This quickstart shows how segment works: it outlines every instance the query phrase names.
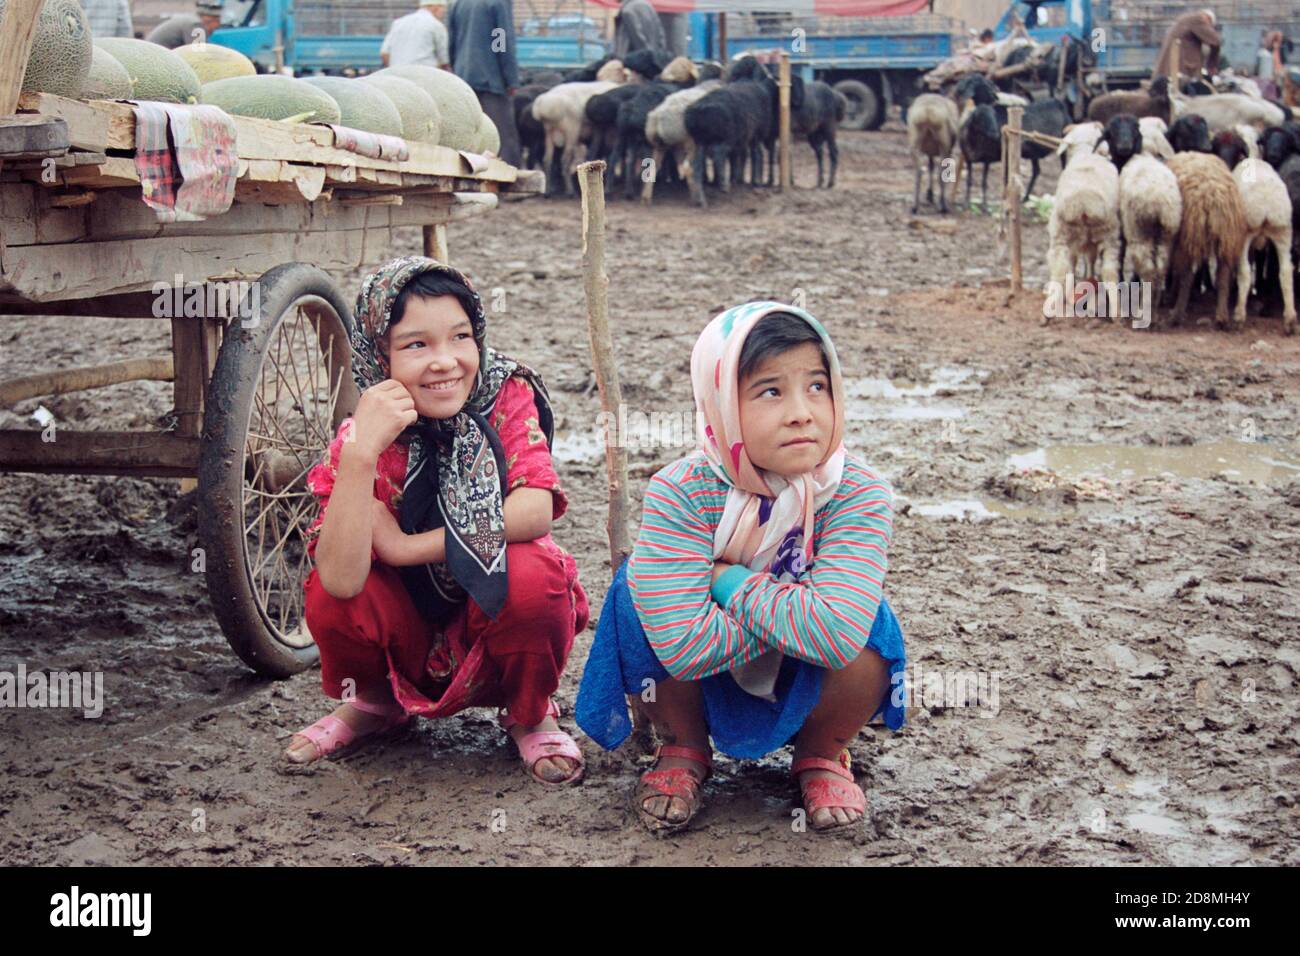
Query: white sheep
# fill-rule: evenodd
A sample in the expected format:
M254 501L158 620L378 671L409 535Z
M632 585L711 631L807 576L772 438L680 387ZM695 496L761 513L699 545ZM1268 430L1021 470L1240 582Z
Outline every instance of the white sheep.
M1067 126L1064 131L1064 137L1057 151L1067 165L1076 155L1098 151L1099 155L1109 156L1108 148L1104 143L1099 151L1097 147L1104 133L1104 126L1098 121L1089 121Z
M941 163L951 156L958 134L958 110L953 99L935 94L922 94L913 101L907 110L907 133L911 160L915 171L914 200L911 212L916 215L919 204L919 189L922 176L922 157L928 159L929 176L927 186L926 201L933 205L934 172L936 159ZM948 212L944 191L944 171L941 167L939 212Z
M1177 179L1171 170L1158 159L1144 152L1130 158L1119 175L1119 210L1123 234L1126 245L1123 272L1125 276L1133 275L1150 283L1152 290L1150 301L1153 315L1160 295L1165 285L1175 240L1182 222L1182 201Z
M1268 127L1279 125L1284 121L1292 118L1278 105L1240 93L1223 93L1189 98L1179 95L1174 98L1174 109L1175 117L1187 114L1201 115L1206 121L1211 133L1232 129L1240 124L1248 125L1261 132Z
M1083 150L1085 134L1077 128L1079 142L1070 143L1070 132L1058 151L1070 155L1067 164L1060 176L1048 225L1049 242L1048 261L1050 277L1046 292L1051 297L1063 296L1067 276L1072 272L1079 257L1084 256L1089 263L1089 273L1099 274L1105 289L1109 316L1114 317L1118 314L1120 229L1118 204L1119 174L1111 161L1095 152ZM1049 310L1044 310L1043 325L1049 321Z
M585 108L588 100L593 96L607 91L620 84L613 82L599 81L562 83L537 96L531 106L533 116L543 126L545 134L544 168L549 176L556 148L563 150L561 168L567 194L574 194L572 175L583 159L585 150L583 143L588 132Z
M1143 153L1161 159L1166 159L1173 155L1174 151L1167 138L1168 127L1164 120L1158 117L1142 117L1138 120L1143 143Z
M1238 267L1238 294L1233 317L1238 327L1245 323L1246 301L1252 278L1250 251L1263 249L1271 242L1278 257L1280 282L1283 299L1283 328L1287 335L1294 333L1296 314L1291 256L1292 240L1292 204L1286 187L1279 175L1268 163L1256 158L1247 158L1240 161L1232 171L1244 203L1247 233Z
M684 117L687 107L711 91L723 85L723 80L713 79L671 94L648 114L645 129L647 141L653 149L654 170L662 169L666 157L671 153L677 165L680 177L684 180L688 179L694 158L695 142L686 130ZM655 176L651 176L643 185L642 202L649 204L652 200Z

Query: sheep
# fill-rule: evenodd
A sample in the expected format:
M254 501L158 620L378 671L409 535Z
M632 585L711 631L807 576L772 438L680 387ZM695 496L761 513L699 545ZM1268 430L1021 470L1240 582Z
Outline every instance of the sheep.
M1106 143L1108 155L1121 173L1129 159L1143 152L1143 137L1138 119L1130 114L1118 114L1107 121L1100 142Z
M1166 136L1168 128L1164 120L1157 117L1141 117L1139 121L1139 128L1141 132L1143 153L1161 159L1166 159L1175 152Z
M683 89L682 84L656 81L636 86L636 94L621 103L618 108L616 125L617 135L612 160L621 163L626 198L632 199L637 178L637 168L641 159L650 148L645 133L648 114L670 95Z
M641 88L641 84L624 84L602 93L594 95L588 99L584 109L585 118L590 129L589 144L587 154L590 159L609 159L617 138L617 120L619 107L627 100L636 95L637 91ZM609 171L612 173L612 162Z
M1104 94L1093 99L1088 105L1087 120L1105 123L1115 115L1128 114L1138 117L1153 116L1171 122L1173 105L1169 93L1169 79L1161 74L1153 78L1147 91L1118 91Z
M958 103L970 99L974 104L959 121L959 138L964 160L969 168L976 162L984 164L982 183L983 204L987 206L987 178L990 163L1002 159L1001 130L1007 119L1006 108L996 105L997 90L995 86L983 76L973 74L962 79L953 92ZM1070 121L1069 107L1058 99L1048 99L1033 102L1024 110L1021 128L1059 139ZM1040 160L1049 154L1052 149L1031 140L1023 140L1022 156L1031 160L1032 174L1025 195L1027 200L1040 173ZM967 180L967 207L970 203L971 180Z
M830 165L829 176L826 181L826 188L833 188L838 164L837 128L846 115L847 99L821 80L804 84L802 102L799 108L791 107L791 125L793 135L801 137L807 141L814 152L818 166L817 189L823 186L823 145L827 149Z
M711 79L670 95L649 113L646 120L645 137L652 150L652 158L655 170L663 169L665 160L671 152L676 161L679 175L683 180L688 179L695 154L695 143L686 130L685 113L687 107L713 90L723 86L723 80ZM651 176L642 186L642 203L651 204L656 177Z
M942 164L952 153L958 135L958 116L956 104L949 98L936 94L922 94L913 101L907 110L907 126L908 144L915 173L914 198L911 212L916 215L919 204L919 191L922 175L922 156L928 160L929 174L926 199L933 206L933 184L936 159ZM941 213L948 213L944 191L944 175L941 167L939 209Z
M623 66L629 71L637 75L644 81L651 80L660 74L669 64L672 60L672 56L667 51L644 48L627 53L623 60Z
M1125 245L1122 274L1125 278L1132 276L1150 283L1153 292L1150 298L1154 322L1154 310L1166 282L1174 243L1182 220L1182 201L1175 175L1165 164L1153 156L1143 153L1130 158L1119 175L1119 213Z
M1083 150L1077 142L1059 179L1048 227L1049 241L1048 262L1050 274L1047 292L1053 299L1063 295L1067 276L1072 273L1077 260L1081 254L1093 265L1100 263L1098 270L1106 292L1108 313L1112 318L1118 313L1120 232L1118 202L1119 175L1114 165L1105 157ZM1048 324L1050 311L1045 309L1042 323ZM1060 150L1071 151L1064 142Z
M1293 334L1296 318L1291 252L1293 232L1291 199L1286 185L1275 169L1263 160L1249 156L1246 144L1234 133L1224 132L1215 137L1215 152L1232 171L1243 201L1247 230L1238 267L1238 296L1233 318L1238 327L1245 324L1247 294L1251 287L1251 250L1264 250L1271 243L1277 256L1283 304L1283 327L1286 334Z
M1196 114L1184 114L1170 124L1167 139L1175 153L1191 151L1205 153L1210 152L1210 130L1204 118Z
M1281 125L1268 128L1260 136L1261 157L1278 170L1287 157L1300 151L1300 123L1288 122Z
M1182 325L1197 270L1202 264L1215 263L1218 282L1215 321L1222 328L1228 323L1228 299L1232 277L1237 269L1248 231L1245 209L1240 190L1231 173L1218 157L1198 152L1180 152L1168 160L1168 166L1176 177L1183 204L1183 219L1175 244L1172 265L1179 282L1177 298L1171 318L1173 326Z
M575 193L572 177L577 165L582 161L582 143L585 131L590 129L585 116L585 108L590 98L614 88L614 83L599 80L588 82L566 82L538 95L534 100L531 108L533 117L543 125L545 132L545 145L544 166L549 180L556 149L562 149L560 174L564 177L565 192L571 196Z
M1211 132L1230 130L1239 124L1251 125L1260 131L1270 126L1275 126L1290 118L1280 106L1264 100L1237 93L1225 93L1198 97L1190 100L1180 97L1174 99L1175 116L1194 113L1204 118Z
M540 167L546 143L545 129L532 113L531 106L537 96L558 84L549 84L542 82L536 82L518 88L512 100L520 142L523 169Z
M684 117L687 131L697 145L692 182L693 200L702 207L706 205L703 187L705 153L712 153L723 191L728 193L733 173L738 180L743 174L744 158L750 156L751 182L757 183L761 161L761 144L776 123L777 89L770 76L753 57L743 57L733 66L730 81L687 106ZM722 168L725 156L729 170Z
M1074 156L1084 152L1103 152L1104 147L1101 141L1104 135L1104 128L1101 123L1093 121L1070 125L1063 132L1062 141L1057 151L1063 162L1067 165Z

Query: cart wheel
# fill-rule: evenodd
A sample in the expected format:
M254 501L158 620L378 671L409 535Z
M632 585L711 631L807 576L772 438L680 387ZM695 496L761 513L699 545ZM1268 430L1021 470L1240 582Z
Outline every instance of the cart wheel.
M207 392L199 472L199 535L206 552L206 581L217 618L235 653L259 673L284 678L315 663L319 654L303 617L303 583L310 570L303 534L315 516L315 501L305 482L306 472L321 459L339 423L354 410L359 395L350 371L350 311L335 283L321 270L300 262L273 267L257 281L251 310L229 322Z

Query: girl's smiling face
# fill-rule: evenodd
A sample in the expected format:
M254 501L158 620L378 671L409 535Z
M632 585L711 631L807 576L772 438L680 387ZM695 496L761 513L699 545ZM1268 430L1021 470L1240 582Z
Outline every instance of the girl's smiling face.
M813 471L827 454L835 422L834 405L829 376L820 346L806 342L761 360L739 383L739 411L746 452L755 467L789 477Z
M387 349L391 377L405 386L412 397L418 414L426 418L445 419L457 415L470 396L479 368L479 350L474 338L470 319L455 295L443 295L431 298L412 295L407 298L401 319L387 330Z

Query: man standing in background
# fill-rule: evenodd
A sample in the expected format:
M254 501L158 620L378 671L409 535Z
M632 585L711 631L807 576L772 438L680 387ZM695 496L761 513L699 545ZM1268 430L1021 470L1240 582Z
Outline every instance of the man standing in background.
M455 0L448 13L452 71L474 90L484 111L497 127L501 141L500 158L512 165L518 165L520 158L519 138L511 99L519 83L512 0Z
M624 0L615 19L614 57L621 60L629 53L639 49L667 50L668 46L663 27L658 14L647 0Z
M1153 75L1169 76L1173 66L1173 51L1176 45L1179 51L1178 70L1180 75L1195 78L1199 77L1203 68L1212 76L1217 70L1222 38L1216 28L1216 17L1212 10L1206 9L1185 14L1176 19L1168 29L1161 46ZM1203 46L1210 48L1208 58L1203 51Z
M204 35L198 39L209 37L220 27L221 3L203 1L195 3L196 15L184 14L174 16L155 27L145 39L171 49L195 42L198 32Z
M423 65L450 70L449 40L447 28L443 25L440 16L446 5L440 0L433 2L422 2L417 10L394 20L382 44L380 53L383 66Z
M108 37L120 37L133 38L134 36L129 0L80 0L81 5L86 14L93 38Z

